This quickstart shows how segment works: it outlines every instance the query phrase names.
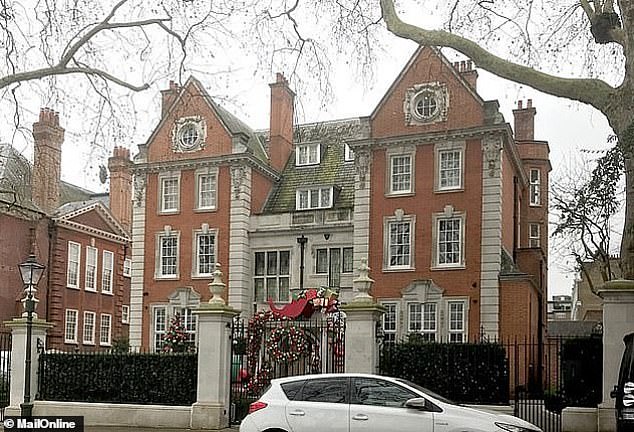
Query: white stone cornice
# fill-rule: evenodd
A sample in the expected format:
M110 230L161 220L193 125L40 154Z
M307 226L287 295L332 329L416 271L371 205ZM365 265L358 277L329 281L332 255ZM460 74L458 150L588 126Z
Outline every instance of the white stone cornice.
M126 244L130 242L130 239L126 237L117 235L95 228L86 225L71 221L65 220L55 220L56 225L70 230L83 233L88 234L92 236L113 241L122 244Z

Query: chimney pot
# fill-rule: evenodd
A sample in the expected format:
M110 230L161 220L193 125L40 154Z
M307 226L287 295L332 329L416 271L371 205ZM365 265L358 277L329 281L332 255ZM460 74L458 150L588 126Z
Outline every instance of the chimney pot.
M517 104L519 110L520 108L520 111L523 107L523 101L521 100L519 100Z
M461 61L460 66L460 71L463 72L465 71L466 67L466 63L465 61Z
M532 106L532 99L528 99L527 102L527 108L531 108Z

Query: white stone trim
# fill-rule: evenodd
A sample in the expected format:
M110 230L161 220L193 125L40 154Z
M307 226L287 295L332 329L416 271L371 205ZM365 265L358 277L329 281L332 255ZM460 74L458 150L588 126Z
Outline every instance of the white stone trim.
M353 224L353 272L356 278L356 270L361 264L361 259L369 259L369 253L370 208L371 182L371 163L372 153L368 148L358 149L355 154L355 188L354 201Z
M491 338L499 337L500 302L499 291L499 275L501 268L502 230L502 174L501 154L502 146L501 137L486 136L482 142L483 157L482 174L482 201L481 254L480 307L480 324L484 336Z
M146 200L147 195L145 190L146 184L146 174L142 173L136 173L134 183L136 200L133 210L131 229L131 272L130 295L129 322L129 342L131 350L140 350L142 343L142 330L144 278L145 264L145 250Z

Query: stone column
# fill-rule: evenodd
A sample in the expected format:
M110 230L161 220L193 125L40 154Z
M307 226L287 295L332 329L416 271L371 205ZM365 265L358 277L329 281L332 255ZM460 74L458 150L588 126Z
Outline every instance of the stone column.
M598 426L599 432L611 432L616 430L614 407L614 400L610 396L610 392L617 382L620 363L624 349L623 337L634 330L634 280L613 280L606 283L597 290L599 295L603 300L603 402L599 405Z
M363 258L358 269L360 275L353 282L355 297L347 304L340 308L346 315L345 350L345 372L362 373L378 373L378 345L376 339L376 326L384 311L383 307L376 302L369 292L374 281L368 276L370 269L367 265L367 260Z
M205 429L218 430L229 426L229 418L230 408L229 404L231 353L231 327L232 319L240 312L226 305L225 300L221 297L225 289L225 285L222 281L222 273L218 268L214 273L214 278L209 286L213 296L209 302L201 304L198 310L193 311L198 317L198 332L199 336L198 363L197 402L192 405L190 428L195 429Z
M241 311L243 315L250 315L253 302L251 267L251 253L249 241L249 233L252 195L251 190L252 172L250 167L243 165L231 165L231 174L232 187L229 230L229 276L228 280L229 286L228 299L229 305Z
M16 318L10 321L5 321L4 325L11 330L12 336L11 361L10 394L9 405L6 409L5 414L10 416L15 415L20 415L21 410L20 406L24 401L25 370L27 331L27 318ZM39 346L46 346L46 337L48 329L52 328L53 324L41 319L34 318L32 326L31 363L31 391L30 389L31 400L34 400L38 387L38 375L39 355L37 349L39 340Z

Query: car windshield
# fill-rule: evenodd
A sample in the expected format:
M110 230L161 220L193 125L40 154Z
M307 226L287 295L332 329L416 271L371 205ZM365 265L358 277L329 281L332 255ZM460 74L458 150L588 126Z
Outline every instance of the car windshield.
M457 405L456 403L427 389L417 384L407 380L403 379L397 378L397 381L407 385L416 389L444 403L448 404Z

